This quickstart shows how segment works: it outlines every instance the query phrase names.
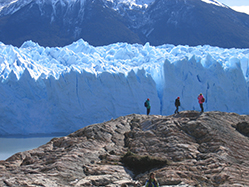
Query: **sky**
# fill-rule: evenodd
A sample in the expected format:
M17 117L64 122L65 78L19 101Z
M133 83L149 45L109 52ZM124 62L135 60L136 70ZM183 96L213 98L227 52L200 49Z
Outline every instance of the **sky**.
M233 9L240 12L244 12L248 14L249 14L249 0L218 0L218 1L227 5Z

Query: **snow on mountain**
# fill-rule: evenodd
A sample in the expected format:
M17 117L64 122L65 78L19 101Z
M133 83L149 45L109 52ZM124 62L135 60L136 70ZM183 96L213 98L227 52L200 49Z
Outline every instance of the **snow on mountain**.
M217 6L226 7L228 7L222 3L219 2L215 0L200 0L202 1L209 4L213 4Z
M23 7L24 7L32 2L33 2L40 6L41 11L42 9L42 7L46 4L51 4L53 8L53 10L57 10L56 9L55 7L57 3L58 4L65 5L63 6L69 5L69 6L79 1L80 1L82 5L87 0L10 0L8 1L0 3L0 15L6 15L13 14L19 10Z
M249 73L248 69L249 49L226 49L208 46L198 46L194 47L184 46L164 45L156 47L150 46L148 43L144 45L120 43L99 47L94 47L82 40L78 40L70 45L60 48L41 47L36 43L30 41L26 42L19 48L0 43L0 72L1 80L0 87L1 91L0 96L0 132L1 136L18 134L25 135L63 133L69 133L90 124L100 122L132 113L144 114L146 112L143 104L146 99L150 98L152 107L151 114L171 115L174 110L174 100L178 95L181 99L181 110L200 110L197 100L198 93L202 93L206 99L204 106L205 111L217 110L227 112L236 112L242 114L249 114L249 108L248 79Z
M146 8L151 4L156 1L154 0L106 0L106 2L110 2L114 5L113 8L114 9L116 10L119 9L120 5L122 7L124 5L128 6L131 9L135 8L133 7L140 8ZM105 2L104 0L102 1Z
M106 4L110 3L112 4L112 8L116 10L120 8L120 7L127 6L131 9L136 8L146 8L150 5L156 1L154 0L101 0ZM12 14L19 10L23 7L32 2L32 0L3 0L5 1L0 1L0 12L3 16L4 15ZM69 7L73 4L77 2L81 2L81 4L84 4L86 0L35 0L36 4L43 6L45 3L52 4L54 8L56 4L69 5ZM200 0L202 1L209 4L214 4L214 5L226 7L225 5L215 0ZM7 8L4 10L2 9Z
M8 1L2 2L0 5L0 15L5 15L12 14L19 10L23 7L25 6L33 0L10 0Z
M116 10L123 6L127 6L131 9L136 8L147 8L150 4L154 2L156 0L103 0L103 1L107 6L109 2L110 4L111 2L111 7L115 10ZM15 13L23 7L32 2L33 1L31 0L10 0L6 1L0 2L0 15L7 15ZM80 1L81 5L85 5L84 4L86 0L39 0L35 0L34 2L40 6L40 10L42 10L45 3L46 4L51 4L53 8L54 12L53 14L56 14L56 6L59 4L70 7L72 7L72 5ZM81 9L85 7L84 6L82 6Z
M20 47L26 41L31 40L36 42L40 45L54 47L58 46L62 47L82 38L90 44L94 46L101 46L119 42L126 42L131 44L138 43L144 45L147 41L152 45L157 46L165 44L184 45L194 46L207 44L213 46L218 46L228 48L234 47L241 48L248 48L249 44L249 35L248 24L249 16L236 12L217 1L205 0L146 0L43 0L8 0L7 3L0 1L0 35L0 41L4 43Z

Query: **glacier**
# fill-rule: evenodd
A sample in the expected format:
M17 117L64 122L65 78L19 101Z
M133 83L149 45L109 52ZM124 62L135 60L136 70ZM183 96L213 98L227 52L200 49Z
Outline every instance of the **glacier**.
M206 99L204 106L204 111L214 111L233 112L241 114L249 114L249 87L248 80L249 73L248 69L249 49L227 49L209 46L209 45L192 47L188 46L176 46L168 44L156 47L149 44L141 45L137 44L117 43L105 46L94 47L81 39L67 46L50 48L42 47L31 41L25 42L20 48L0 43L0 104L0 136L15 136L19 135L30 136L54 134L67 134L91 124L107 121L117 117L134 113L145 114L146 110L143 104L146 99L150 98L152 107L151 114L160 115L172 115L175 109L174 102L176 97L180 96L181 104L180 110L200 110L197 97L201 92Z

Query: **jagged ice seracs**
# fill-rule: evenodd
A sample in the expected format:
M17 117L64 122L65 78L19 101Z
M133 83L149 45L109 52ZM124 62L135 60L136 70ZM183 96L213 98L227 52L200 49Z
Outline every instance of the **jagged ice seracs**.
M164 45L156 47L149 44L141 45L137 44L117 43L100 47L93 47L81 39L65 47L42 47L31 41L27 41L19 48L10 45L0 44L0 90L0 132L1 136L21 135L66 134L90 124L101 122L132 113L145 114L146 110L143 104L146 99L150 98L152 107L151 114L162 115L172 115L175 109L174 102L175 98L179 96L181 101L180 111L185 110L200 110L197 97L201 92L206 99L204 106L205 111L219 110L225 112L235 112L241 114L249 114L248 72L249 49L225 49L206 45L193 47L185 46Z

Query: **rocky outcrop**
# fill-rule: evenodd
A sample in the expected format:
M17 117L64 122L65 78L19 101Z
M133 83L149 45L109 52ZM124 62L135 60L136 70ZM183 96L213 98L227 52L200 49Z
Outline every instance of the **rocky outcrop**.
M157 178L161 186L173 185L180 186L249 186L249 145L248 132L249 116L232 113L212 112L206 112L200 115L197 111L184 111L179 114L170 116L149 116L133 114L115 119L104 123L91 125L77 131L65 137L57 138L52 139L49 143L32 150L16 154L4 161L0 161L0 186L44 186L48 187L83 186L105 186L109 187L120 186L143 186L148 176L148 173L152 171L156 173Z

